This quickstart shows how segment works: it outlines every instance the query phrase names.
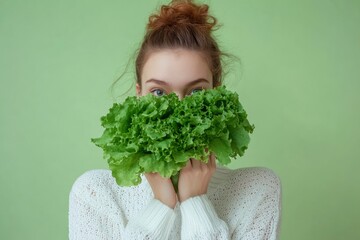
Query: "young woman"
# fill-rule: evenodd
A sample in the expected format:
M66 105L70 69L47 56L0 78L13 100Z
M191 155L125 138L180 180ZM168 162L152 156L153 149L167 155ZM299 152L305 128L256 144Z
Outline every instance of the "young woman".
M121 187L117 185L109 170L94 170L86 172L78 178L71 189L69 207L69 239L146 239L153 240L172 239L217 240L234 239L277 239L279 230L281 202L281 188L279 179L271 170L264 168L248 168L233 170L216 165L216 157L212 153L207 164L191 158L180 173L177 195L170 179L161 177L158 173L149 173L142 175L142 184L132 187ZM196 5L193 1L173 1L168 5L162 6L159 12L150 16L146 34L136 59L136 74L137 78L136 89L138 97L148 94L160 96L174 92L181 98L203 89L209 89L221 85L222 73L221 58L223 54L212 36L213 29L216 25L216 19L208 14L208 5Z

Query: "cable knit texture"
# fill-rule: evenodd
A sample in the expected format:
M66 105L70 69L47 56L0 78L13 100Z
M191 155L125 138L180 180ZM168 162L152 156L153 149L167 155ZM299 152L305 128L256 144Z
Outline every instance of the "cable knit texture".
M79 177L72 186L69 198L69 239L74 240L110 239L143 240L163 240L167 239L176 240L180 239L189 240L225 240L234 239L253 240L278 239L281 213L281 186L279 178L270 169L257 167L236 169L232 170L225 167L218 166L210 182L207 194L194 197L176 205L173 209L154 198L151 188L145 177L142 175L142 183L137 186L129 187L121 187L117 185L109 170L90 170Z

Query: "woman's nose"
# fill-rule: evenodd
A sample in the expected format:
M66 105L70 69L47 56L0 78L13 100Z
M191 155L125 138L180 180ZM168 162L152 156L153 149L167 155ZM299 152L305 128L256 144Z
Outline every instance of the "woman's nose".
M179 92L175 92L176 96L177 95L180 100L182 100L184 98L184 94Z

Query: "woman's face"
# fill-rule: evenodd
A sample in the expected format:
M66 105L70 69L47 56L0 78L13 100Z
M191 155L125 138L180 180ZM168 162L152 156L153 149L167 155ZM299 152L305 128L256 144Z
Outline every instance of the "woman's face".
M184 97L202 89L208 89L213 88L213 83L212 74L207 63L200 53L196 51L183 49L165 49L151 53L143 68L141 76L141 88L138 83L136 86L137 95L142 96L150 93L156 96L162 96L174 92L181 99Z

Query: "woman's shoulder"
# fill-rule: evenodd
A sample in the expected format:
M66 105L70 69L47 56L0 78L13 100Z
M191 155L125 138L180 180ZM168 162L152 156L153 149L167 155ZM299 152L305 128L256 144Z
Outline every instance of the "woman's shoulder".
M278 191L281 187L281 181L279 177L272 169L265 167L248 167L246 168L242 168L234 169L232 174L231 177L231 181L238 184L238 185L251 186L255 186L259 189L264 188L271 191Z
M219 173L226 173L228 177L219 185L211 190L211 198L216 207L225 219L232 219L233 213L236 209L249 216L253 216L259 209L263 209L266 212L280 212L281 204L281 182L279 176L271 169L264 167L245 167L247 168L229 169L219 169Z
M106 215L111 215L117 218L124 217L128 219L134 213L140 211L149 200L151 196L151 189L145 181L142 181L139 185L127 187L118 185L110 170L102 169L96 169L92 170L89 170L81 174L74 182L71 188L69 196L69 204L72 206L82 206L87 209L95 209Z
M101 201L107 200L104 198L114 198L121 199L125 196L130 196L135 195L139 192L148 192L149 187L147 182L145 181L145 177L141 176L142 181L139 185L126 187L124 186L119 186L116 181L112 174L111 170L105 169L92 169L94 170L89 170L80 175L74 182L71 188L70 195L75 195L84 199L95 199Z
M75 195L82 198L92 198L97 196L102 194L100 193L108 190L108 189L113 187L116 183L113 178L110 170L102 169L92 169L94 170L89 170L85 172L78 176L71 187L70 196Z
M108 184L113 182L111 171L106 169L91 169L93 170L88 170L78 176L75 180L73 186L73 188L75 188L90 184L94 184L99 185Z
M266 167L251 167L232 169L220 165L215 173L212 181L212 185L222 186L227 189L232 189L231 191L235 189L242 191L242 192L256 190L256 191L277 192L281 191L281 181L278 175L272 170Z
M281 213L281 181L277 174L271 169L264 167L246 167L244 168L233 169L225 168L219 168L218 174L228 175L227 176L226 180L213 191L211 192L209 197L218 213L221 218L228 223L230 229L234 229L239 228L244 229L238 231L248 231L250 232L257 227L263 230L265 226L270 226L272 220L277 221Z

